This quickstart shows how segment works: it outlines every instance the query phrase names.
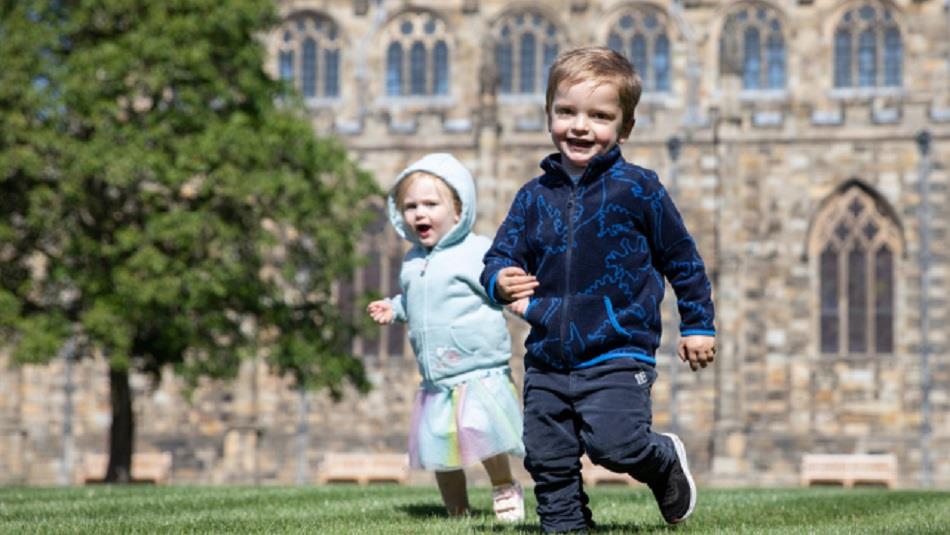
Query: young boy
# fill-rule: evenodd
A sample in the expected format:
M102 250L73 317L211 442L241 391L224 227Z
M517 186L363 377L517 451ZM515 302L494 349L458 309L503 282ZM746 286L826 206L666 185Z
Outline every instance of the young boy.
M525 406L524 438L527 454L525 465L534 480L541 525L545 532L584 531L593 525L580 474L580 456L585 452L593 462L617 472L627 473L651 487L665 521L672 524L686 519L695 507L696 492L681 440L674 435L653 433L650 389L656 377L654 357L661 335L660 304L664 294L664 276L675 289L681 321L678 354L694 371L714 361L714 315L710 284L695 245L675 207L654 172L625 162L619 149L634 127L634 110L641 92L641 83L628 60L606 47L576 49L560 56L551 67L546 98L549 133L558 152L541 161L544 174L522 186L484 259L485 267L480 279L492 300L509 304L532 325L526 342L524 398Z

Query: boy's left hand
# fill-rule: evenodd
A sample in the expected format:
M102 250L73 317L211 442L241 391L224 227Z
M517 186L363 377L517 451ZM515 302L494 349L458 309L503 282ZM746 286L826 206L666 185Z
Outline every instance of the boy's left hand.
M517 315L523 318L528 306L529 302L529 298L525 297L517 300L507 305L508 310Z
M715 343L715 337L699 335L690 335L681 338L678 345L677 354L681 360L688 363L693 371L703 368L714 361L716 352Z

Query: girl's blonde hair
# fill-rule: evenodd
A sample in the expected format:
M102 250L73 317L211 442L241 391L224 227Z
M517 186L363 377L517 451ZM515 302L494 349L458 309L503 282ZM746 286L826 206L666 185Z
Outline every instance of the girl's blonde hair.
M393 193L397 208L401 211L404 209L404 199L409 187L421 178L430 178L435 180L439 193L447 198L451 198L456 214L460 216L462 211L462 201L456 190L449 183L439 176L423 171L415 171L402 179L397 185Z

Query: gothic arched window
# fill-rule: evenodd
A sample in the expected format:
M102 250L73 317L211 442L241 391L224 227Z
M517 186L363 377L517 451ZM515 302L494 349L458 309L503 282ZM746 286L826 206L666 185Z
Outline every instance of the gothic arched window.
M670 42L667 32L667 18L659 9L649 7L626 10L619 14L610 29L607 40L607 46L627 57L631 62L640 76L645 91L668 92L671 86L671 51Z
M900 29L890 10L875 3L868 2L845 12L836 28L834 36L834 86L838 88L857 87L898 87L902 85L902 69L903 49Z
M495 41L495 58L499 73L501 94L543 94L546 90L548 70L559 53L560 44L558 28L543 15L532 10L527 10L504 17L497 23L493 34Z
M445 22L428 12L412 12L401 15L390 23L386 37L385 72L386 96L411 96L448 95L450 70L448 34Z
M811 247L816 263L819 309L819 349L822 354L889 354L894 352L894 315L896 263L901 253L900 233L891 211L864 188L855 183L842 191L823 208L817 219Z
M736 63L733 67L741 74L743 90L773 90L784 89L786 85L786 50L781 21L776 10L760 5L748 5L730 14L725 23L721 40L721 49L724 53L735 56L727 59Z
M339 281L337 297L343 314L349 319L359 321L366 311L358 306L361 295L370 295L374 298L393 297L401 293L399 279L404 251L403 240L396 235L389 223L385 206L378 206L379 216L368 226L361 247L366 257L366 264L357 270L352 281ZM405 323L395 322L387 326L366 328L354 342L353 347L354 353L367 360L411 357L411 352L404 351L407 338Z
M304 98L337 98L340 94L341 39L337 24L324 15L308 12L294 14L287 18L281 27L277 54L278 58L278 75L280 79L289 82L300 91Z

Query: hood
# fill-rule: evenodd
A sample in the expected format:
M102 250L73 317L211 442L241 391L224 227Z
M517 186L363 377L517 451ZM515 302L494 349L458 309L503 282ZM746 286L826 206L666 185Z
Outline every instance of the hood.
M415 244L420 245L414 235L406 229L402 215L396 206L395 193L396 187L404 178L417 171L422 171L441 178L447 182L458 194L462 204L462 208L459 222L437 243L434 249L440 249L461 241L471 230L474 224L476 212L476 197L474 181L470 173L455 157L447 153L433 153L425 156L410 165L398 175L389 191L387 202L390 221L397 233L403 238Z

